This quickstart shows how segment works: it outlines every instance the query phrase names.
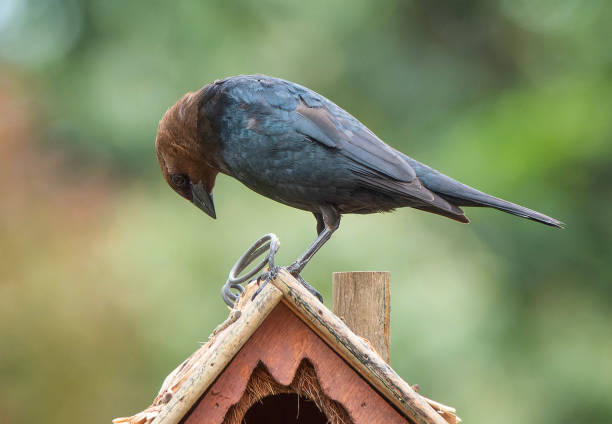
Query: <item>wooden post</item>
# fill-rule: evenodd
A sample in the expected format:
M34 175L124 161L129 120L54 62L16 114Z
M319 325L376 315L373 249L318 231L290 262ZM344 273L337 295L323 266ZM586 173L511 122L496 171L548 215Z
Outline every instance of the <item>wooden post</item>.
M385 362L389 363L390 315L390 272L335 272L333 276L333 312L340 317L353 332L369 341L377 353L382 357Z

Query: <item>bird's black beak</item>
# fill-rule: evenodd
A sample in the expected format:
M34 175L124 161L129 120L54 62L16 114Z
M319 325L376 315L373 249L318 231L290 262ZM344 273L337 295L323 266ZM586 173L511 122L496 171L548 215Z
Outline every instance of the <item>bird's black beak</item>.
M207 214L214 219L216 219L216 214L212 194L207 191L201 182L197 184L191 184L192 196L192 202L199 208Z

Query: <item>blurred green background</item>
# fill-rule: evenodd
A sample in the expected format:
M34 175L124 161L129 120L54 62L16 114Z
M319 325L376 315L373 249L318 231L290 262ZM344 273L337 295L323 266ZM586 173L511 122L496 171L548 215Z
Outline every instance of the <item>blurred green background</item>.
M392 366L410 383L419 383L423 394L456 407L467 423L611 423L612 411L612 6L607 0L383 1L187 1L1 0L0 13L0 423L108 422L114 417L135 413L149 405L166 375L195 349L228 314L218 292L236 258L259 236L274 231L281 238L280 264L289 264L315 237L313 217L260 197L223 175L214 189L218 218L215 222L170 190L162 179L153 150L157 121L181 95L219 78L236 74L263 73L295 81L316 90L350 111L388 143L463 182L563 220L568 229L561 231L494 211L468 209L471 226L408 209L385 215L345 216L341 228L303 274L321 290L329 303L331 272L351 270L389 270L392 274Z

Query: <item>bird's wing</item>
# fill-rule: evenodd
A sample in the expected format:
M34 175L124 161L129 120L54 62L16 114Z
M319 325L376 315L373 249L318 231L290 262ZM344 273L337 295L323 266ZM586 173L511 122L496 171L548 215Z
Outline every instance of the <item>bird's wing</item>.
M342 154L354 161L353 171L362 183L379 191L397 195L399 194L414 199L413 207L444 215L463 222L468 222L461 209L427 189L418 179L414 170L401 154L378 138L366 127L346 112L336 107L333 113L326 106L316 107L310 107L302 101L296 106L296 116L295 129L299 133L330 148L336 149Z
M347 113L332 113L327 107L309 107L303 101L297 104L296 113L297 118L295 123L296 131L329 147L334 148L360 165L396 180L406 182L412 182L416 177L416 173L408 163L402 158L400 154L377 137L366 127Z

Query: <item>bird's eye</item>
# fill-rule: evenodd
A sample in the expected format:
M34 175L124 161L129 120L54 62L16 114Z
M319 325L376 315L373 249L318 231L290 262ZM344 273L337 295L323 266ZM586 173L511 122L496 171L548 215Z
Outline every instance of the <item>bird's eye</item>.
M170 177L172 184L176 187L181 188L186 186L188 182L189 181L187 176L183 174L174 174L170 176Z

